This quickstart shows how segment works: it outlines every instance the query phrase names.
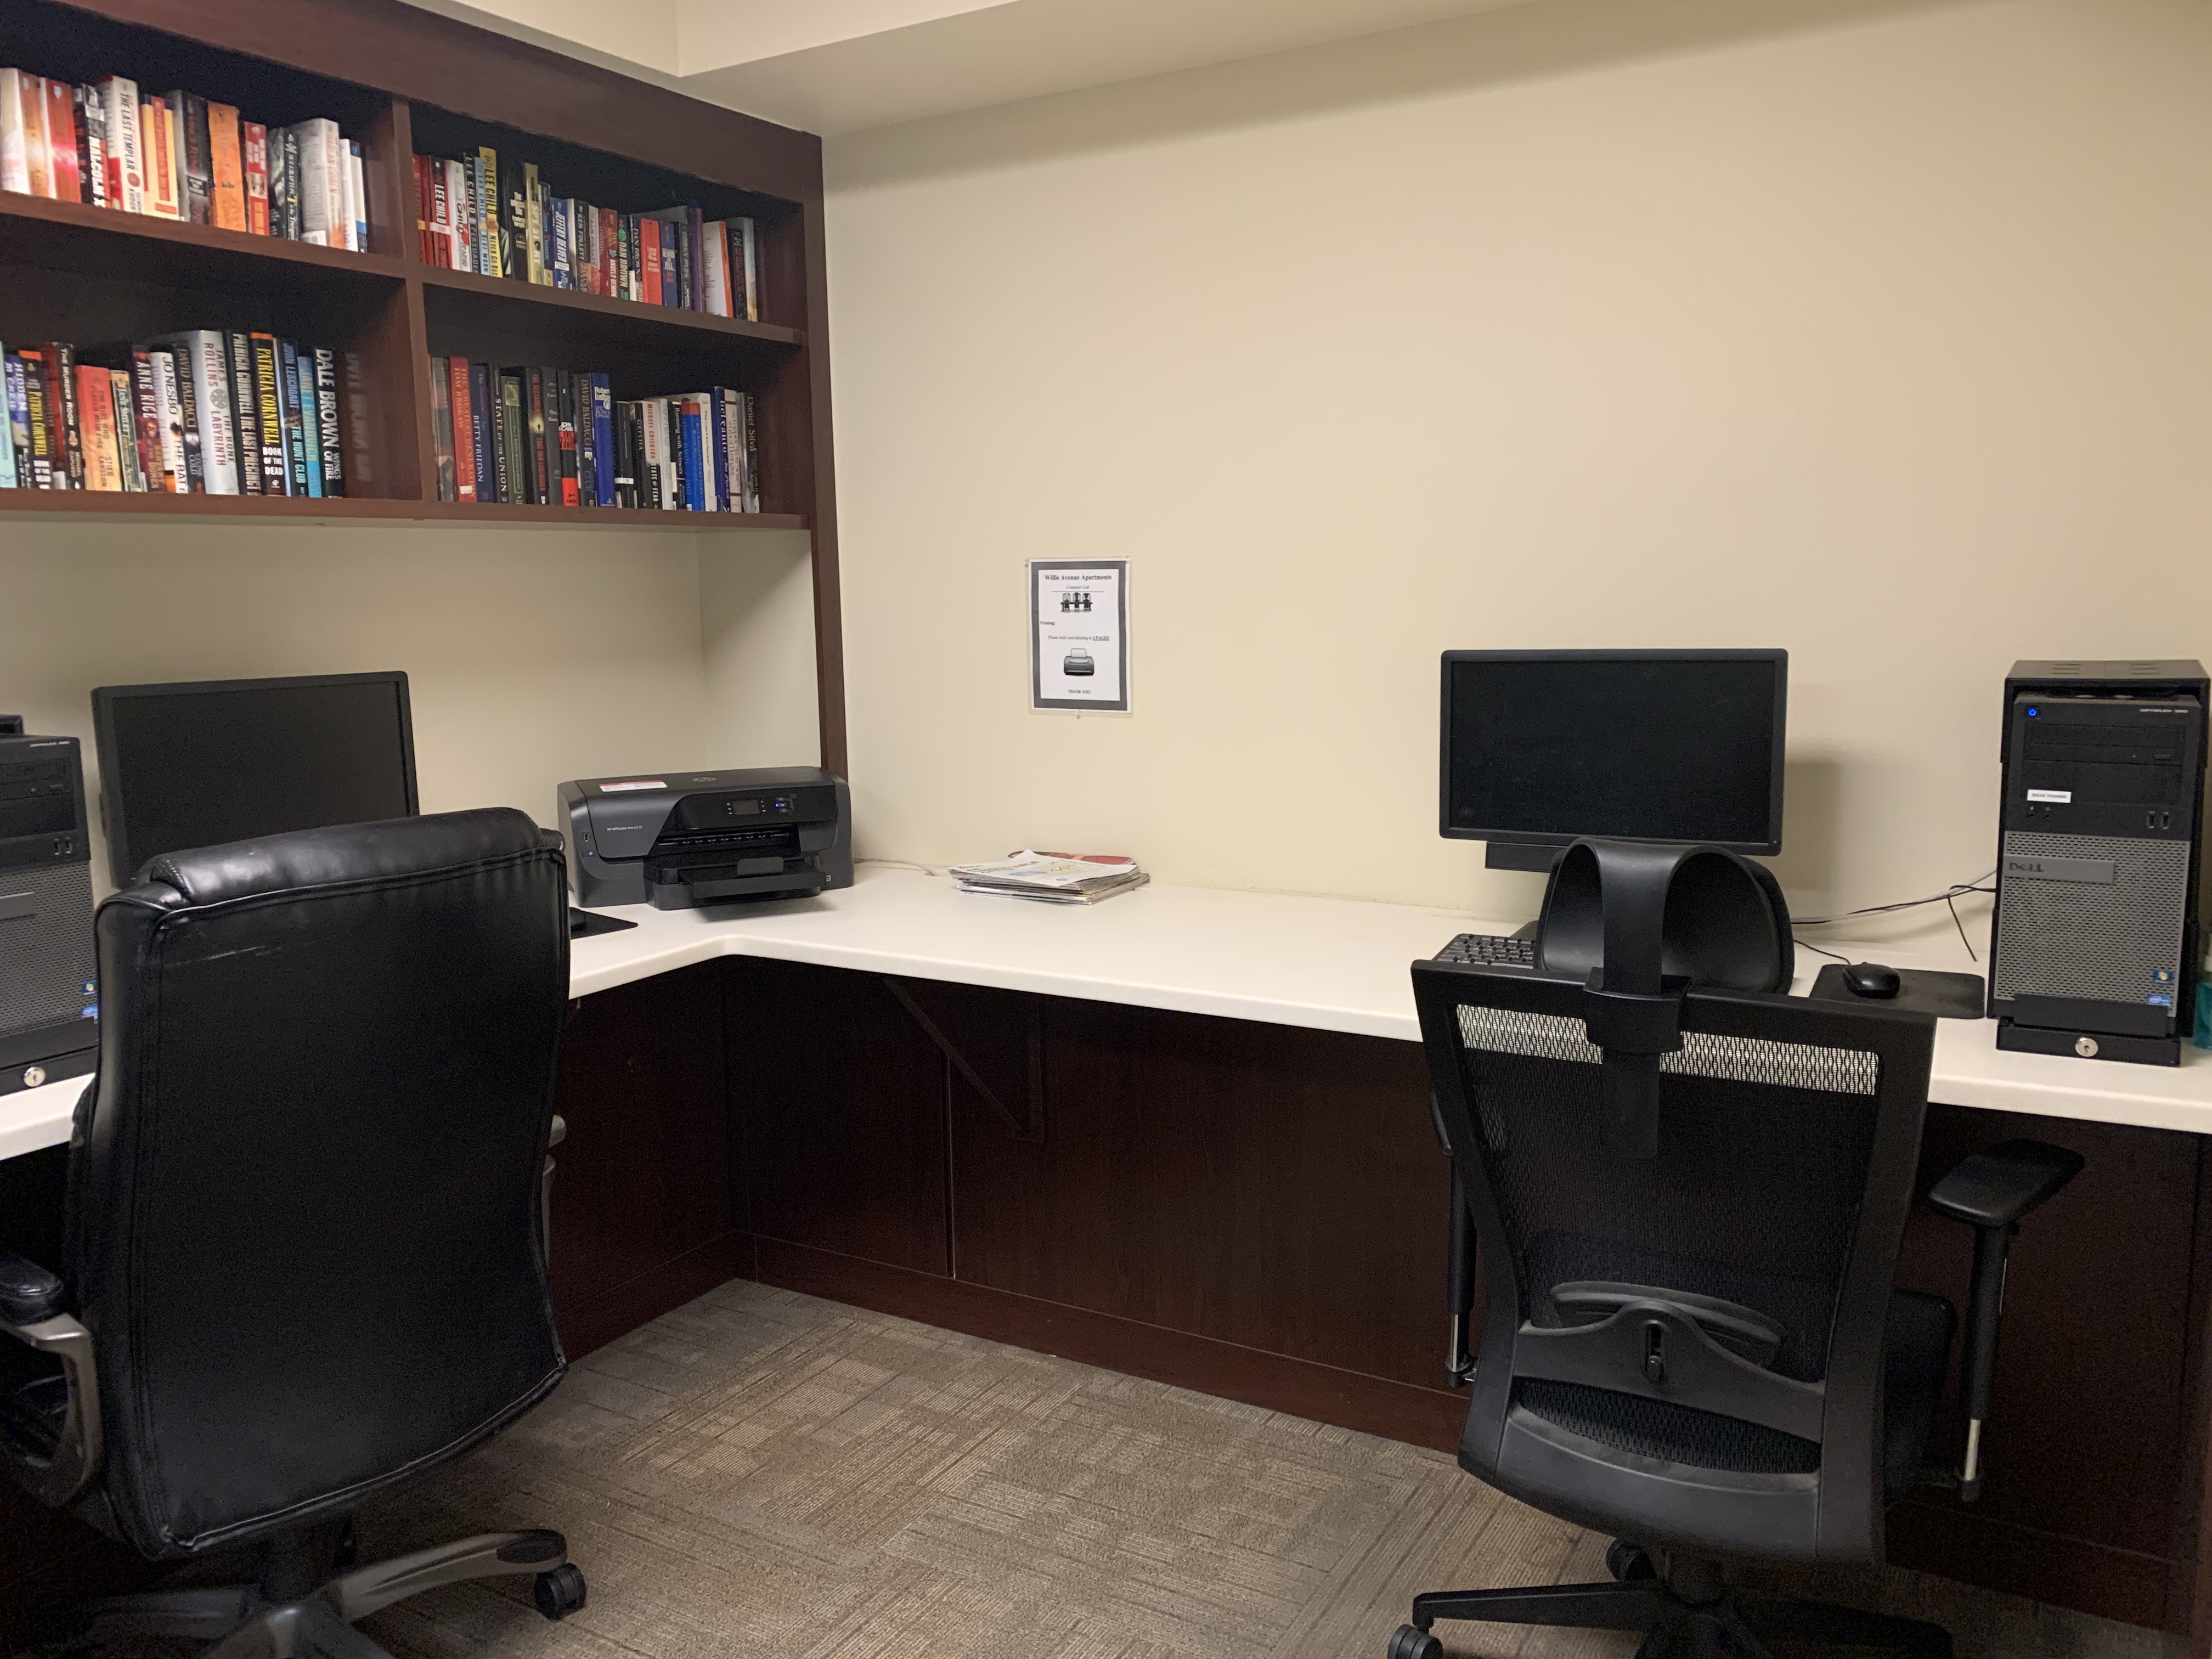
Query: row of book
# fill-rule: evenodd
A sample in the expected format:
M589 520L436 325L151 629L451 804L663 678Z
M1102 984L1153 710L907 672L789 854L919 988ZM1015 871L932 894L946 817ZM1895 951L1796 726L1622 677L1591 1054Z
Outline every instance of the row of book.
M0 488L331 497L345 495L345 447L337 354L265 334L202 330L97 352L100 362L81 361L70 344L52 343L0 352L8 416L8 442L0 445Z
M144 98L134 82L118 76L80 86L13 69L0 70L0 190L360 252L368 246L364 173L360 143L344 139L335 120L319 118L276 129L242 119L239 109L181 90Z
M755 513L762 508L754 402L750 395L726 387L664 398L617 401L607 374L538 367L501 368L456 356L430 360L439 500L450 501Z
M728 318L759 321L759 262L755 222L750 216L708 221L696 204L629 215L552 193L532 162L519 162L488 147L458 159L415 155L421 258L428 264Z

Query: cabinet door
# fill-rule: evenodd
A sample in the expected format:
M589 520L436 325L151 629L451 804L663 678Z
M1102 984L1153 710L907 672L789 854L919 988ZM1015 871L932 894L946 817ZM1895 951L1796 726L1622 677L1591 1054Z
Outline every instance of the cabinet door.
M730 1089L746 1226L760 1236L937 1274L950 1273L946 1193L946 1060L888 981L880 975L753 958L736 958L726 963L726 1024L731 1046Z
M592 994L578 1004L562 1036L556 1104L568 1133L558 1149L551 1209L551 1280L564 1329L577 1310L734 1231L737 1224L729 1161L720 963L708 963Z
M1431 1128L1425 1060L1417 1044L1091 1002L1047 998L1042 1011L1041 1121L1024 1135L954 1079L954 1258L964 1280L1425 1387L1441 1381L1449 1170Z

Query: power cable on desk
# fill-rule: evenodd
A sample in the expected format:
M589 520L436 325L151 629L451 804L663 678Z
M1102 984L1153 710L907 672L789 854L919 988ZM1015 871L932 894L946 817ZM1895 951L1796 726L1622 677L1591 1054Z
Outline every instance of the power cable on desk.
M948 872L948 867L934 866L912 860L870 857L856 860L855 863L860 865L880 865L913 869L933 877L945 877Z
M1993 870L1966 884L1956 884L1940 893L1910 901L1858 908L1826 917L1793 919L1793 927L1828 925L1856 918L1892 914L1936 902L1944 902L1971 960L1979 961L1955 908L1955 899L1972 894L1994 894L1996 889L1980 884L1993 878L1997 872ZM1846 962L1850 959L1798 939L1808 949Z

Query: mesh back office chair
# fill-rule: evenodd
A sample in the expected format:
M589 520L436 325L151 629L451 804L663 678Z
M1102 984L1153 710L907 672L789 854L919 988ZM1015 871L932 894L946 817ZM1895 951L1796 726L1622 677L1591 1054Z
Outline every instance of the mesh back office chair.
M1437 1619L1644 1631L1644 1655L1761 1655L1760 1636L1948 1655L1949 1636L1934 1625L1726 1589L1719 1559L1804 1563L1880 1560L1883 1510L1918 1478L1956 1322L1940 1297L1892 1290L1892 1275L1913 1187L1935 1027L1927 1016L1741 993L1690 991L1682 1000L1682 1045L1662 1059L1657 1157L1619 1156L1606 1148L1601 1055L1585 1036L1583 986L1532 971L1419 963L1413 970L1439 1119L1455 1163L1455 1207L1473 1212L1489 1304L1460 1460L1471 1473L1552 1515L1622 1537L1607 1558L1617 1583L1422 1595L1389 1646L1390 1659L1437 1659ZM1968 1161L1935 1193L1939 1208L1981 1227L1994 1273L1978 1272L1966 1392L1975 1423L1986 1413L2003 1246L2014 1224L2080 1169L2070 1152L2015 1142ZM1472 1259L1455 1266L1455 1311L1472 1304Z
M58 1635L201 1637L222 1656L378 1654L349 1622L407 1595L456 1579L527 1573L549 1617L581 1605L582 1583L556 1532L495 1534L350 1571L348 1516L366 1498L481 1443L545 1395L564 1372L546 1281L541 1213L559 1031L568 996L568 929L560 843L518 811L497 809L301 832L159 858L97 913L102 1015L100 1072L80 1106L70 1155L66 1278L0 1251L0 1461L35 1492L158 1560L260 1541L258 1584L112 1599L64 1618Z

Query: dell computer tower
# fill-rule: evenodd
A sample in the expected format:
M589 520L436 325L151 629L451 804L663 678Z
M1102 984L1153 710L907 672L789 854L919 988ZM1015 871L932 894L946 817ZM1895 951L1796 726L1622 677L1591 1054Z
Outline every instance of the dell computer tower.
M2001 1048L2174 1066L2192 1024L2197 970L2208 678L2196 660L2017 663L2006 682L2000 842L1989 997Z
M88 825L81 755L77 738L21 736L20 723L0 716L0 1095L92 1072L97 1040L97 1002Z

